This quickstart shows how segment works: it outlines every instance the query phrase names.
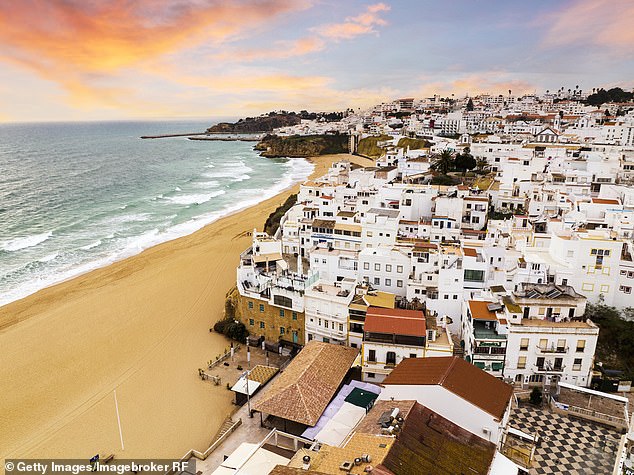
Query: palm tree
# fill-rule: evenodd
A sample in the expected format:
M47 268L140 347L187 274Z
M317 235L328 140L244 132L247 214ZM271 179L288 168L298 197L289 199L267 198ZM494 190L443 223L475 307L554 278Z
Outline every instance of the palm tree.
M487 160L483 158L480 158L476 160L476 170L480 172L483 172L489 169L489 164Z
M454 165L454 152L448 149L445 149L439 154L434 157L432 161L432 165L434 169L439 171L441 174L446 175L448 171L452 169Z

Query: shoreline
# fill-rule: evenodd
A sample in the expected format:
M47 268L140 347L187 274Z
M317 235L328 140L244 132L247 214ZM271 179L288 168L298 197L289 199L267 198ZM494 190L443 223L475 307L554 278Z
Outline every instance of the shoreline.
M13 320L0 329L0 392L3 396L0 406L0 457L89 457L97 453L115 453L118 458L145 457L177 457L190 448L204 448L231 410L231 393L222 386L213 387L197 378L197 370L229 344L225 338L207 330L222 315L225 294L235 283L235 270L240 254L250 243L248 234L254 227L261 228L267 216L300 186L296 184L261 202L223 217L188 235L155 245L135 255L46 288L28 296L0 307L0 321ZM368 160L348 155L313 157L314 169L309 179L323 175L333 161L349 157L351 161L369 165ZM118 398L125 449L121 450L114 406L114 390Z
M108 256L99 258L94 261L79 266L88 268L83 269L70 273L70 275L63 275L47 284L27 294L7 302L0 302L0 332L6 327L13 324L2 318L2 308L13 303L29 297L41 291L76 278L87 274L96 270L104 268L140 254L153 247L185 237L193 234L223 218L230 216L245 210L253 206L256 206L266 200L286 191L294 186L293 181L289 184L284 183L285 180L272 186L272 190L280 186L284 186L274 194L254 202L254 199L248 199L241 202L239 206L227 206L226 209L206 213L198 216L183 224L191 223L194 228L186 233L167 236L162 240L151 243L134 254L125 253L120 250ZM314 171L314 163L311 158L305 158L306 161L312 165ZM172 228L166 231L167 234L171 234ZM292 179L289 174L289 179ZM296 157L289 157L292 159Z

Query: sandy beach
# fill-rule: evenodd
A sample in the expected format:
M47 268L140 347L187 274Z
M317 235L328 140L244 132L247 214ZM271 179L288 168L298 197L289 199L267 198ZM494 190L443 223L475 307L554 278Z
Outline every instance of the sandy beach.
M86 459L97 453L114 453L119 458L179 457L192 448L204 450L232 407L230 390L199 380L197 370L230 345L225 338L207 330L222 315L225 294L234 284L239 255L251 242L246 233L256 227L260 230L267 216L297 189L298 185L252 207L217 221L191 235L153 247L140 254L40 291L26 298L0 308L0 459L60 457ZM345 158L366 165L372 162L360 157L341 155L316 157L313 177L323 175L334 160ZM121 449L115 407L115 394L118 401L125 449Z

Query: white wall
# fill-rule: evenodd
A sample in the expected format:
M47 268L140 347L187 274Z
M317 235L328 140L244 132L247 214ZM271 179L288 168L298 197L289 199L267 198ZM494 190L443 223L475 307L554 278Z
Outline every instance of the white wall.
M477 436L490 441L497 445L499 444L503 430L502 421L496 421L493 416L441 386L437 385L386 385L379 396L379 400L414 400ZM483 431L484 427L490 429L491 433L487 434Z

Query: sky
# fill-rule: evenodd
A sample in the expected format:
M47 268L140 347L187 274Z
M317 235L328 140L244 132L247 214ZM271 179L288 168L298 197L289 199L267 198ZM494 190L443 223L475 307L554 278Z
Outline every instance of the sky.
M428 97L435 93L460 97L466 94L543 92L561 88L634 87L634 0L453 0L447 1L269 0L0 0L0 122L103 120L151 118L238 117L282 109L324 111L360 108L401 97Z

